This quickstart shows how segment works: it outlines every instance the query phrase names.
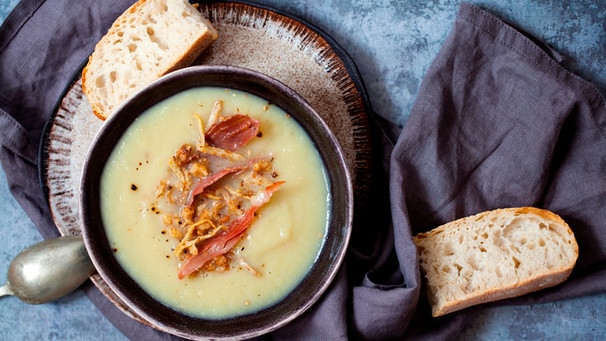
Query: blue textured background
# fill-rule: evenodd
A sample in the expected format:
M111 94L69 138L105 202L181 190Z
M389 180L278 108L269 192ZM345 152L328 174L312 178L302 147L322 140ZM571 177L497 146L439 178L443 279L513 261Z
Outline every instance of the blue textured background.
M294 1L290 2L273 0L260 2L295 15L319 27L330 35L345 48L357 63L368 90L373 107L378 114L394 122L405 124L418 88L427 68L439 50L453 24L460 1L450 0L421 1L355 0ZM586 1L523 0L519 1L470 1L478 4L550 45L566 56L565 66L595 84L602 94L606 94L606 2L600 0ZM606 294L545 304L528 306L485 308L483 314L472 322L468 330L461 336L461 340L606 340ZM0 298L0 340L116 340L125 339L97 310L82 292L78 291L56 302L37 306L30 306L13 297ZM3 170L0 170L0 224L14 227L3 238L0 249L0 283L4 283L10 259L24 248L42 239L33 225L9 192ZM0 0L0 24L4 20L18 0Z

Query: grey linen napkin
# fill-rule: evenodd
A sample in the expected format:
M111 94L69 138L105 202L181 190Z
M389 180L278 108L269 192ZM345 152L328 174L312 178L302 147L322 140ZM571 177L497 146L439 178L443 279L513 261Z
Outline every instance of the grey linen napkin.
M475 6L463 3L451 33L425 76L409 119L402 130L375 117L376 173L389 175L389 184L378 176L374 194L379 218L372 223L358 224L353 233L348 257L341 271L323 298L308 312L267 338L345 339L446 338L457 333L478 309L471 308L439 318L432 318L422 291L416 252L411 235L457 218L493 208L529 205L547 208L559 214L569 222L579 242L580 254L578 264L569 280L560 286L496 304L517 304L547 301L606 291L606 108L603 99L592 85L564 69L559 63L558 54L534 42L525 34ZM65 87L79 70L83 61L114 20L132 1L23 0L0 29L0 127L2 131L0 157L12 192L45 237L58 235L37 179L37 147L42 131ZM89 297L117 328L131 339L169 339L174 338L128 319L90 284L83 287Z
M579 243L580 255L570 279L562 285L497 304L536 303L605 291L606 287L606 106L602 97L593 85L562 68L558 53L534 41L522 32L477 7L463 3L451 33L425 76L410 116L396 143L391 159L390 192L396 245L411 247L410 235L433 228L443 223L486 210L503 207L534 206L549 209L561 215L571 226ZM409 329L410 335L427 336L423 333L455 332L475 309L470 309L428 321L425 300L421 299L415 322ZM415 280L406 283L419 284L413 267L401 270ZM398 252L401 262L414 254ZM423 324L427 329L411 327Z

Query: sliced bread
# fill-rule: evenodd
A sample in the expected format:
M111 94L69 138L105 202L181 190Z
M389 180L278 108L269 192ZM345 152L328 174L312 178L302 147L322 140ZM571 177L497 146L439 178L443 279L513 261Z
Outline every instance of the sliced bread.
M104 120L125 100L140 89L168 72L190 65L218 36L217 32L206 18L187 0L139 0L118 17L107 33L97 44L82 72L82 87L92 107L94 114Z
M578 246L573 233L567 223L556 214L546 210L530 207L522 207L492 210L450 222L425 233L418 233L413 239L418 248L421 271L426 280L426 291L432 310L432 315L436 317L474 305L522 295L559 284L568 278L576 262L578 255Z

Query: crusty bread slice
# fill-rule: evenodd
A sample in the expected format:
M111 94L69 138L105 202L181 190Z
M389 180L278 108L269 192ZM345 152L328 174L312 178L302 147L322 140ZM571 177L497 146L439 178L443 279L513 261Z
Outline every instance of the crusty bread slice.
M559 284L568 278L576 262L578 255L578 246L573 233L567 223L554 213L546 210L530 207L522 207L492 210L450 222L425 233L419 233L413 239L418 248L421 272L425 275L427 296L432 307L432 315L436 317L474 305L522 295Z
M186 0L139 0L118 17L107 33L97 44L82 73L82 87L92 107L94 114L105 120L120 104L137 91L166 73L189 65L217 38L218 34L209 21L205 19L197 9Z

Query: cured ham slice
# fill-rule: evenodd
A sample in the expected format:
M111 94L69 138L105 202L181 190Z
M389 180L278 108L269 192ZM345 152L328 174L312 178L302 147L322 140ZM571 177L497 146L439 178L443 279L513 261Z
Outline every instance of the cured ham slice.
M235 114L210 126L205 134L205 140L207 144L214 147L235 151L245 145L257 135L260 123L259 121L246 115L239 114Z
M276 182L266 187L264 191L260 192L251 199L252 206L241 216L230 224L228 229L224 232L206 240L201 247L198 255L193 256L185 260L180 269L177 278L182 279L199 269L207 262L216 257L224 254L230 251L237 243L252 223L255 216L255 212L263 205L269 201L272 195L284 182Z
M207 176L201 179L192 189L188 197L187 204L188 206L192 204L195 196L203 192L205 188L213 184L222 178L229 174L240 172L248 167L248 165L243 166L237 166L229 167L217 172Z

